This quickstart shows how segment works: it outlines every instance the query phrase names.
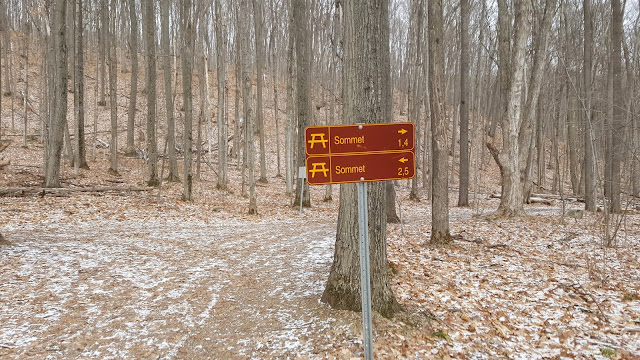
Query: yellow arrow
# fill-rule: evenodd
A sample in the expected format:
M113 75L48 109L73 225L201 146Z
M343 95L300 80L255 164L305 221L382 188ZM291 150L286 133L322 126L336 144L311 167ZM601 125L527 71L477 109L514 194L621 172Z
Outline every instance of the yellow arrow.
M404 158L399 159L398 161L402 162L403 164L408 161L409 161L409 160L403 157Z
M398 133L403 135L408 132L406 129L402 129L398 130Z

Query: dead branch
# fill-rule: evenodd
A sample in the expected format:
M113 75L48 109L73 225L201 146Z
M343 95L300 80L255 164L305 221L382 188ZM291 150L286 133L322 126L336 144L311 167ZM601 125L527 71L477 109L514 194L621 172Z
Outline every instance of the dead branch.
M5 143L0 142L0 153L2 153L11 143L11 141L9 141Z
M568 293L572 293L576 295L582 299L585 303L590 304L595 304L598 313L603 321L609 323L609 319L604 313L600 305L600 302L596 299L592 293L583 288L580 284L576 283L570 285L561 283L555 288L561 288Z
M148 191L155 189L151 187L132 187L110 186L106 186L104 187L89 187L67 188L44 188L40 187L20 188L0 188L0 197L16 197L39 196L51 195L58 196L67 196L73 193L91 193L114 192L125 192Z
M509 245L500 243L498 244L491 244L484 246L488 249L503 248L508 248L508 246Z

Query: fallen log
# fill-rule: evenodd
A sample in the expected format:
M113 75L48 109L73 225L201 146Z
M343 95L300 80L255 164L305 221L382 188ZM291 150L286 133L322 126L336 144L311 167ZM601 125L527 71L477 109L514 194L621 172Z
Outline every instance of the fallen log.
M17 197L40 196L50 195L59 196L67 196L73 193L90 193L113 192L131 192L150 191L156 189L152 187L133 187L111 186L106 186L102 187L88 187L66 188L44 188L40 187L20 188L0 188L0 197Z
M533 194L528 200L528 204L537 204L552 205L551 200L562 200L560 196L556 195L546 194ZM492 193L489 196L490 199L501 199L501 194ZM571 202L576 202L581 200L575 197L565 197L564 199Z
M1 170L5 167L9 165L10 165L10 160L0 159L0 170Z

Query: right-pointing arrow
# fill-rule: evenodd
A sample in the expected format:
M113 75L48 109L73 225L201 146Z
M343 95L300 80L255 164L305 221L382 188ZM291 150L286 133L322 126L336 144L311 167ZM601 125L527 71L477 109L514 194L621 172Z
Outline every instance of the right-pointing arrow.
M408 159L403 157L404 158L399 159L398 161L402 162L403 164L408 161Z
M398 133L403 135L407 133L408 131L405 129L401 129L397 131L399 132Z

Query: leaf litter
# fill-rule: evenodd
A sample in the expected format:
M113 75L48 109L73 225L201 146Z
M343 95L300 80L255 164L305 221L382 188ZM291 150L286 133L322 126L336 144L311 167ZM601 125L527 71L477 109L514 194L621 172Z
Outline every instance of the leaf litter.
M143 186L144 164L141 159L119 157L120 176L107 175L108 151L99 148L91 170L74 175L68 166L63 166L63 184L67 188L122 185L122 191L21 198L0 197L0 231L11 244L0 246L0 359L124 358L254 358L349 359L362 357L362 326L360 313L334 310L319 301L332 263L339 193L334 186L333 201L323 203L324 187L311 187L312 207L300 215L285 192L284 179L270 176L269 183L257 186L259 216L246 215L248 200L242 196L240 172L234 158L229 172L230 191L215 190L215 175L207 166L194 186L195 202L180 202L181 184L170 183L152 191L129 192L125 186ZM409 187L401 181L397 189L403 224L388 224L388 256L393 273L391 280L394 293L406 312L388 320L374 314L374 353L377 359L638 359L640 355L640 215L636 207L627 212L614 247L602 247L602 214L585 214L582 219L562 218L560 200L551 200L552 206L526 205L527 217L503 220L492 215L499 202L487 193L497 189L495 164L492 175L481 177L484 182L472 208L450 207L450 227L457 240L449 247L433 248L426 245L430 234L430 202L409 202ZM0 173L1 186L38 186L42 181L38 170L28 166L40 160L43 146L31 141L27 150L13 143L4 153L13 163ZM273 137L267 135L267 149L275 149ZM276 163L274 151L268 152L270 164ZM568 203L571 208L582 208L580 203Z

